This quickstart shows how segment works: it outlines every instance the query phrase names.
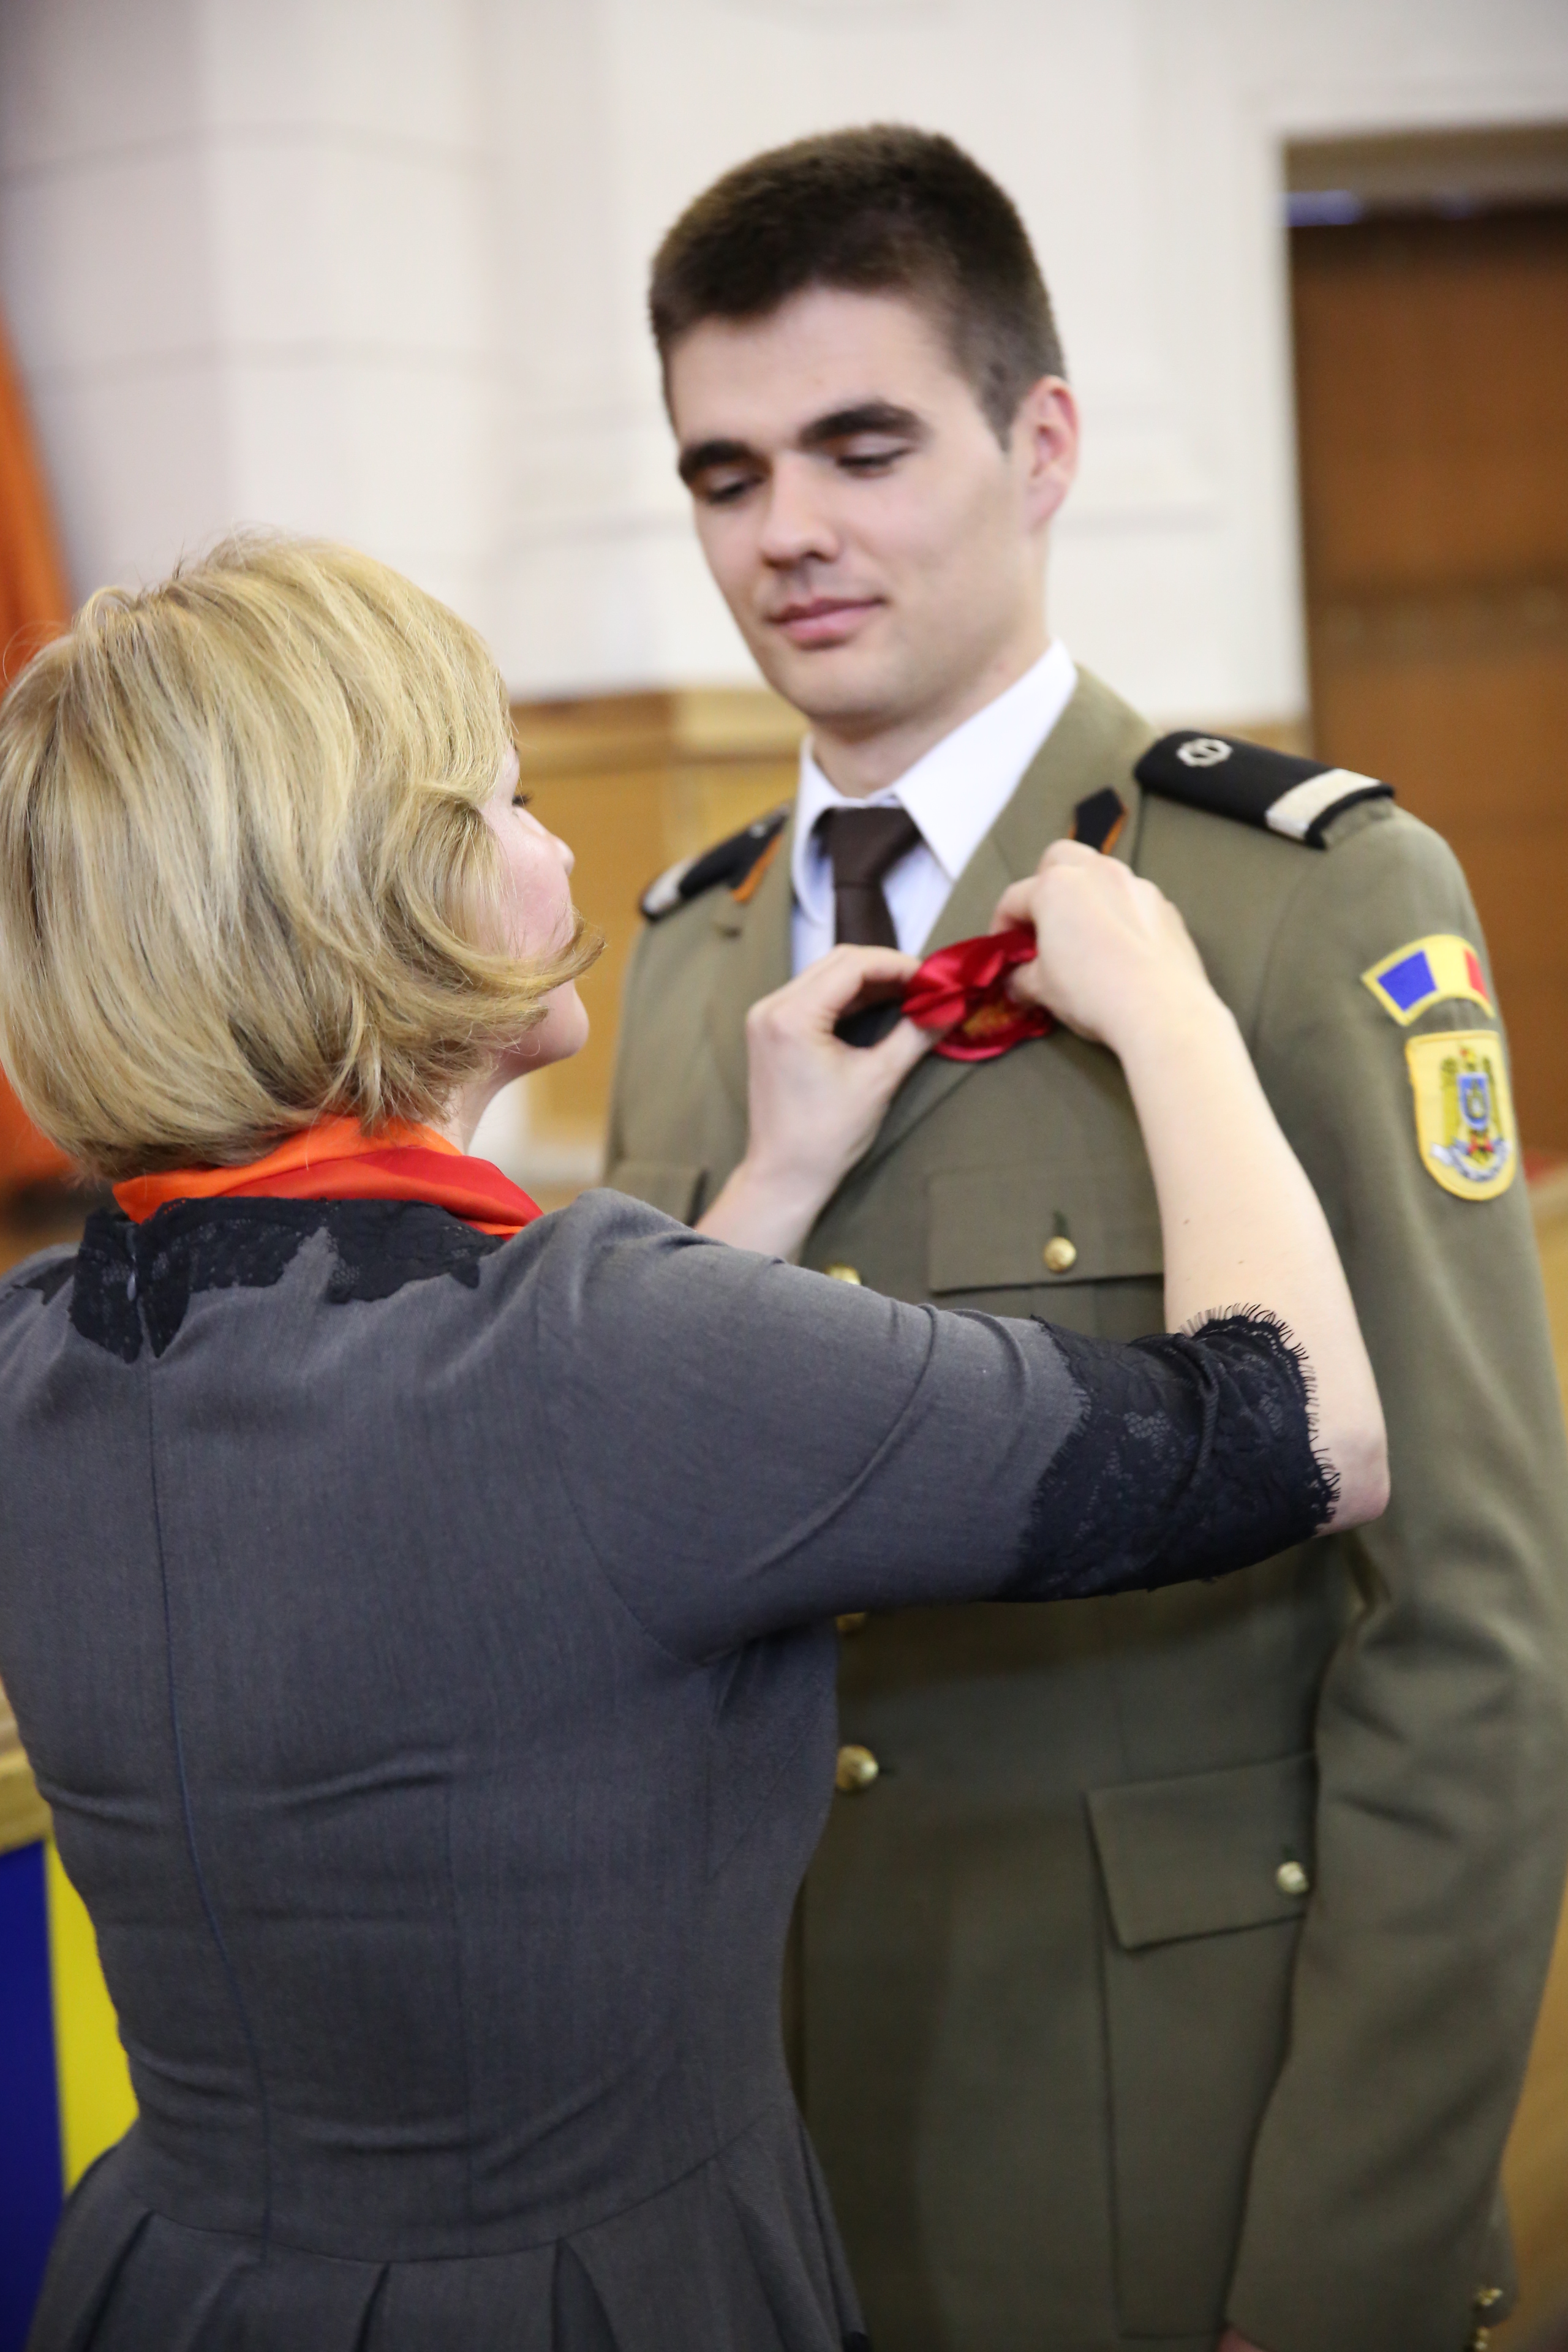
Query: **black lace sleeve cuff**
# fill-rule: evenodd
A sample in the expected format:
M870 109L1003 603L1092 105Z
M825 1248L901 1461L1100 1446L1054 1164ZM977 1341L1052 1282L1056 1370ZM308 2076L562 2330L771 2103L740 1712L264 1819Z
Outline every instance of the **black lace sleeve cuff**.
M1011 1596L1040 1600L1099 1595L1222 1575L1309 1538L1332 1514L1337 1481L1314 1448L1311 1402L1300 1352L1275 1317L1258 1310L1230 1312L1188 1334L1157 1335L1124 1346L1048 1327L1088 1408L1037 1490Z

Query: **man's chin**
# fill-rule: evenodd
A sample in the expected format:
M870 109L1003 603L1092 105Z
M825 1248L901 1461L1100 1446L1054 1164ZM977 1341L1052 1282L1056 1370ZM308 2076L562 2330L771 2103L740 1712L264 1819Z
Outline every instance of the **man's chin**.
M899 700L884 663L868 660L863 649L852 644L803 649L773 641L752 650L768 685L812 724L859 730L886 723L886 713Z

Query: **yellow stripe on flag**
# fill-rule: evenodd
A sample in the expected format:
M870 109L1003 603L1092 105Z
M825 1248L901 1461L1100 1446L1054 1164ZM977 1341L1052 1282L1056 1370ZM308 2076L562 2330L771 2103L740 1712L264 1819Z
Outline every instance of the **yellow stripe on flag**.
M89 1914L67 1875L52 1838L46 1847L47 1895L61 2140L66 2189L69 2190L95 2158L121 2136L135 2119L137 2110L115 2015L100 1964L96 1938Z

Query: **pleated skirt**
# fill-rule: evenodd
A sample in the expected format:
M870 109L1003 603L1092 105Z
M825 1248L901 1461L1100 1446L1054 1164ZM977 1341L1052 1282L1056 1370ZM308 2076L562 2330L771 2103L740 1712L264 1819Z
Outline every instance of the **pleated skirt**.
M177 2222L145 2208L125 2188L121 2149L109 2152L78 2187L61 2219L27 2352L864 2352L868 2342L815 2156L796 2114L774 2109L707 2161L656 2194L574 2234L500 2253L415 2261L344 2259Z

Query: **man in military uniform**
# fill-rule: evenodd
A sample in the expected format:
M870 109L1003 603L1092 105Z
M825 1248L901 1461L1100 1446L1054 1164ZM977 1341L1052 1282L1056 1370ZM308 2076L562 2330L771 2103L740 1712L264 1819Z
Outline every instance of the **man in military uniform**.
M840 937L929 950L987 929L1002 890L1074 830L1156 880L1183 911L1331 1217L1355 1292L1388 1412L1394 1495L1384 1520L1214 1586L1058 1608L994 1606L881 1618L845 1632L840 1790L803 1899L797 2028L804 2095L879 2352L1089 2352L1156 2344L1172 2352L1458 2352L1507 2306L1510 2268L1497 2180L1558 1911L1568 1795L1565 1454L1495 998L1473 908L1454 858L1376 782L1215 736L1155 732L1048 637L1042 586L1047 530L1072 479L1077 421L1038 269L1011 203L947 141L889 129L808 141L728 174L672 230L655 266L652 314L703 551L763 672L812 721L796 804L654 886L626 998L608 1181L694 1218L746 1148L746 1008ZM1150 1179L1120 1070L1108 1054L1059 1031L990 1060L924 1060L814 1230L805 1263L887 1292L1131 1338L1161 1325L1160 1239Z

